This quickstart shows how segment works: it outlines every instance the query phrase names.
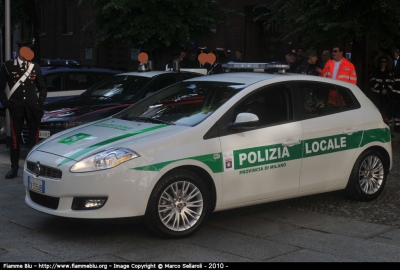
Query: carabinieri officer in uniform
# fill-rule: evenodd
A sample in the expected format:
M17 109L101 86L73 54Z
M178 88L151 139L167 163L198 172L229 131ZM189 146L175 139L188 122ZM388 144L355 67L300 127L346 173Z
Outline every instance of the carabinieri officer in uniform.
M29 141L34 144L38 141L39 126L43 115L43 104L47 95L47 86L39 65L31 61L35 55L31 49L33 44L28 41L16 42L19 46L19 55L17 59L7 61L2 65L0 73L0 101L4 107L9 110L10 118L11 137L10 154L11 168L5 176L6 179L16 178L19 166L21 134L22 129L25 119L29 130ZM10 89L10 94L8 97L5 91L7 82Z

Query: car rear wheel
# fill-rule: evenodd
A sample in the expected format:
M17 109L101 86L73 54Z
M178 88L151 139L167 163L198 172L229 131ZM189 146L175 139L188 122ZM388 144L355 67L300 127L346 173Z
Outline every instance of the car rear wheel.
M365 150L359 157L356 162L354 166L348 183L346 189L347 194L353 199L358 200L372 200L378 197L382 192L386 182L389 166L389 164L378 151L374 150Z
M155 187L150 197L146 213L145 221L148 228L160 236L167 238L181 238L191 235L201 228L209 213L209 194L206 186L203 180L197 175L190 171L184 170L177 170L163 177Z

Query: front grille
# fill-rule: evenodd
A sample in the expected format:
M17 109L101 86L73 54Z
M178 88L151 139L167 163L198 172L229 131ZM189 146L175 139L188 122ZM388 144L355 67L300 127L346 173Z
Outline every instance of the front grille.
M56 210L58 208L59 202L59 198L52 197L41 194L31 191L29 191L30 197L32 201L44 207Z
M61 179L62 177L62 171L58 169L47 166L41 164L40 167L40 172L39 176L55 179ZM35 169L36 163L29 161L27 161L27 170L32 173L35 174Z

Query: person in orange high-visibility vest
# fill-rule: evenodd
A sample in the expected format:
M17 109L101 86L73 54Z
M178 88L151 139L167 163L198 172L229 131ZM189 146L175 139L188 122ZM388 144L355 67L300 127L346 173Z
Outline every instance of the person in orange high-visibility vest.
M355 84L357 83L357 78L356 71L354 65L343 57L343 52L339 46L335 46L332 51L332 58L334 59L328 61L323 69L320 74L320 76L348 82Z

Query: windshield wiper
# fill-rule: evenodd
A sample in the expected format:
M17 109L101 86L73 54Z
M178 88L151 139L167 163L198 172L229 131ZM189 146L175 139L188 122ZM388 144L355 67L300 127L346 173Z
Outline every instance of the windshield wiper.
M144 122L159 123L171 125L175 125L175 123L170 122L158 119L147 117L133 117L125 116L121 118L124 119L133 121Z

